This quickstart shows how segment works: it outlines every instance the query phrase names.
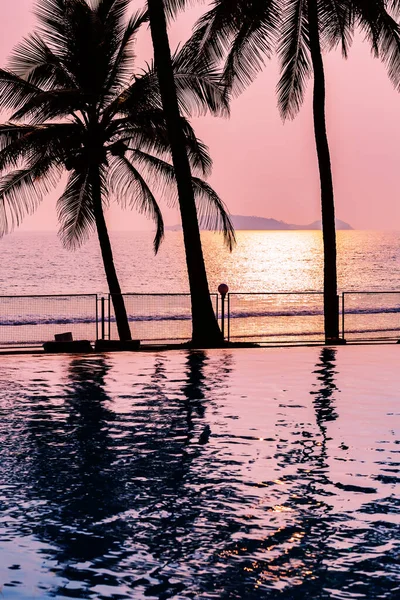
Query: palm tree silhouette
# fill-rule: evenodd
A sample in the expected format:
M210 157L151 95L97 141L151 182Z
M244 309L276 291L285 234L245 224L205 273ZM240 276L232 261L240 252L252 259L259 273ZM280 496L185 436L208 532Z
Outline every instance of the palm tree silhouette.
M172 14L184 5L186 1L166 0L148 0L149 18L154 51L154 56L168 131L177 183L180 209L192 305L192 340L195 345L206 346L219 345L223 340L211 301L200 237L200 233L190 167L181 121L179 101L176 88L177 78L174 74L173 62L170 49L167 27L166 10ZM208 102L213 105L214 110L218 109L219 94L209 87L198 91L208 96ZM205 74L208 82L212 74L201 67L198 71L200 84L201 79ZM233 232L227 243L231 249L234 239ZM225 228L230 224L224 223Z
M279 108L283 118L294 118L302 104L307 80L313 73L314 81L313 112L315 137L319 168L321 189L322 226L324 247L324 295L325 337L329 340L339 340L339 311L337 291L336 240L333 180L325 117L325 78L322 52L340 46L346 58L356 26L361 29L371 46L373 54L387 64L389 76L397 89L400 83L400 30L391 14L398 14L399 2L395 0L238 0L215 0L212 8L200 20L186 49L188 55L201 64L213 65L226 58L223 76L228 92L239 93L250 84L264 65L265 57L269 58L276 48L281 62L281 77L277 87Z
M42 198L59 180L65 169L69 172L67 184L57 204L61 238L67 247L77 247L96 229L120 339L131 340L129 322L114 263L111 245L104 215L111 193L124 207L134 207L156 221L154 249L158 250L164 234L162 214L151 188L175 202L175 171L170 162L170 147L156 73L152 65L139 75L133 76L133 46L138 29L149 19L145 11L137 12L127 20L128 0L39 0L36 9L40 27L14 50L8 70L0 70L0 108L13 111L9 122L0 126L0 169L4 174L0 181L0 233L6 233L35 210ZM178 55L173 58L177 76L177 94L188 109L195 104L205 110L216 111L220 89L202 73L200 79ZM201 179L193 177L191 182L203 218L217 228L222 227L228 244L232 244L233 230L221 200L211 187ZM198 140L187 118L181 115L179 122L183 132L183 141L192 168L199 174L208 174L212 164L207 148Z

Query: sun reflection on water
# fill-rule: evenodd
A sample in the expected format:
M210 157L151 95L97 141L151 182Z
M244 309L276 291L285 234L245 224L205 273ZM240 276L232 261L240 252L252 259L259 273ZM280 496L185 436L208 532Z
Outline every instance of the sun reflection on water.
M322 240L320 232L296 231L287 232L239 231L237 235L238 243L232 255L222 249L220 239L215 235L209 233L205 239L204 249L212 285L215 276L228 281L232 291L238 292L243 291L270 292L293 291L295 281L298 290L320 290L322 283Z

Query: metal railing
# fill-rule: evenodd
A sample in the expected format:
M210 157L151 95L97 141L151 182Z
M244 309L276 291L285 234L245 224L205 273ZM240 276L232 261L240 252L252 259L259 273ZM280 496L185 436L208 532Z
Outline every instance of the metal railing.
M400 338L400 291L381 292L373 291L363 291L359 292L342 292L342 337L348 341L387 340Z
M0 296L0 347L40 345L54 339L54 334L71 332L74 339L86 339L93 342L99 338L117 340L118 336L111 296L99 297L95 294L67 295L50 295ZM223 303L217 294L211 294L216 315L225 332L225 340L234 341L261 343L324 342L323 294L319 292L255 293L235 293L229 292ZM190 294L136 294L123 294L133 338L138 339L144 344L169 343L182 343L190 340L192 331ZM382 292L343 292L340 297L341 336L348 341L388 340L400 338L400 291Z
M290 342L323 342L324 336L323 293L318 292L242 293L230 293L227 297L228 326L227 335L228 341L267 342L285 343Z
M176 342L181 343L190 341L192 334L191 307L191 298L189 293L164 294L158 293L148 294L132 293L123 295L131 330L132 337L139 340L143 343L172 343ZM111 296L108 296L109 316L107 330L109 339L118 339L118 336ZM219 311L219 301L218 294L211 294L214 309L217 316Z
M71 332L74 339L86 339L94 342L98 337L98 300L96 294L79 295L37 295L15 296L0 296L0 346L4 347L15 346L35 346L54 339L55 334Z

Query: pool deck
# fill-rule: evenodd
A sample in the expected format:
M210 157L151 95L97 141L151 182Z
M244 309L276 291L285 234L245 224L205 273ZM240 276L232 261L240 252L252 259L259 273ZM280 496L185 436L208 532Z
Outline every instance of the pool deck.
M353 340L342 343L336 344L320 342L273 342L255 343L229 342L220 347L223 349L246 349L284 348L348 346L360 346L395 345L400 344L400 340L386 339L375 339L370 340ZM165 351L194 350L202 350L210 348L199 347L195 347L188 344L142 344L138 349L132 350L109 349L102 351L97 350L93 348L93 354L106 354L124 351L124 352L143 353ZM35 355L58 354L82 354L82 352L45 352L41 344L32 346L17 346L0 348L0 355Z

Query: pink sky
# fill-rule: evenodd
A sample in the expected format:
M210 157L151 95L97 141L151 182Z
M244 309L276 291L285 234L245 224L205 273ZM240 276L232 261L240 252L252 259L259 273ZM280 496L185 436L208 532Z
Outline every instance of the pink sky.
M271 61L257 80L233 105L231 120L204 118L194 120L197 133L209 146L214 160L214 172L210 180L233 214L257 215L302 224L311 222L320 217L318 173L313 136L311 108L311 84L301 114L292 122L282 123L276 105L275 87L278 79L277 61ZM400 229L399 174L399 154L400 134L399 97L390 84L384 66L371 58L368 47L359 40L353 47L349 60L344 61L338 52L326 57L328 133L332 152L337 216L360 229ZM0 4L0 61L3 66L11 49L35 25L32 14L33 0L3 0ZM45 201L34 217L27 218L22 229L57 229L54 196ZM107 216L111 229L141 229L149 227L142 217L112 207ZM172 45L187 38L195 18L204 9L198 8L180 18L172 30ZM144 35L138 45L138 55L142 61L151 57L148 37ZM165 215L168 224L178 223L177 214L166 208ZM134 0L133 6L141 4Z

